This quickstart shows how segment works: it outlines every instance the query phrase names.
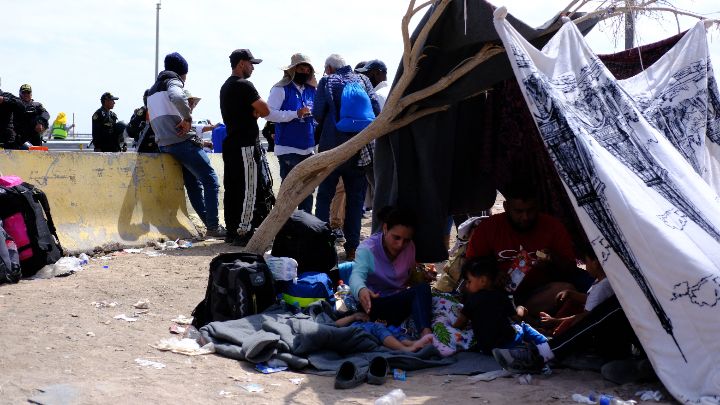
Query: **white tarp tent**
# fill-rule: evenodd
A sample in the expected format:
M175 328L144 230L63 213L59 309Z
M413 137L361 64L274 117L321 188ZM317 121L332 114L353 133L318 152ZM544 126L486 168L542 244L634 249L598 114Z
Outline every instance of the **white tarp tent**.
M591 50L574 24L567 21L541 51L533 47L505 20L506 10L500 7L495 14L495 25L508 53L515 75L541 135L584 228L632 325L662 382L679 401L686 403L720 403L720 239L720 199L708 183L702 166L692 167L690 154L681 154L660 129L646 119L643 112L652 118L652 106L663 106L665 117L681 120L692 117L677 117L676 99L654 101L654 97L668 95L677 74L697 62L696 74L706 76L694 82L705 94L706 120L713 120L705 129L709 135L720 119L708 102L719 102L707 54L707 41L703 24L699 23L665 63L673 66L654 65L652 75L619 83ZM699 135L686 132L697 131L700 125L673 125L676 138ZM692 150L695 156L713 153L706 145Z

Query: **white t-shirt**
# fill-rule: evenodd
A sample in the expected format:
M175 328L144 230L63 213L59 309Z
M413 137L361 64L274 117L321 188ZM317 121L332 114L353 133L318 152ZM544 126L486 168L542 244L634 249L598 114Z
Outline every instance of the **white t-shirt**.
M585 311L590 311L596 307L610 297L614 295L614 292L607 278L606 278L592 285L588 291L588 294L585 306Z

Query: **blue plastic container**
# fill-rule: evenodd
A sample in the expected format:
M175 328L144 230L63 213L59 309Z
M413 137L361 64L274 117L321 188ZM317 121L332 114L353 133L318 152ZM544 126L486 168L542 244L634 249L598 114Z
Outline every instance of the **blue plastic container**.
M211 140L213 144L213 153L222 153L222 146L223 142L227 135L226 127L222 124L218 124L218 126L212 130Z

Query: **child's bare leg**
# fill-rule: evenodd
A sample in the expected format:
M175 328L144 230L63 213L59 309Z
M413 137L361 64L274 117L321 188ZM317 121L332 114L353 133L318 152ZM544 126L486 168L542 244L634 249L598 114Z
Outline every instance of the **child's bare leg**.
M400 351L408 352L415 351L410 347L405 345L405 341L400 341L393 336L387 336L383 341L384 346L393 350Z
M409 341L404 341L403 343L411 342L411 346L408 346L409 351L414 352L415 352L426 346L430 344L432 344L434 336L431 334L423 336L421 338L415 341L407 340Z

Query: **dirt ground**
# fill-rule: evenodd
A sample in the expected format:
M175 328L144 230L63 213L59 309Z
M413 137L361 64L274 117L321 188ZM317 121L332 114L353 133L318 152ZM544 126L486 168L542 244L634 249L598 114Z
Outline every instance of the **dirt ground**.
M27 403L29 399L42 404L117 404L121 403L186 404L228 403L255 404L371 404L379 397L396 388L402 388L408 397L404 404L466 404L575 403L571 398L573 393L603 392L630 399L638 389L662 389L660 384L618 386L603 380L598 373L560 369L549 376L533 376L531 385L521 385L514 377L472 384L466 376L434 376L431 371L408 373L406 382L390 380L383 386L364 385L351 390L334 390L334 378L293 372L283 372L267 375L255 371L252 365L212 354L192 357L158 350L150 346L173 336L169 331L178 315L188 316L205 294L210 260L219 253L240 250L218 241L197 242L189 249L163 251L163 256L151 257L145 254L117 252L105 258L96 255L80 272L67 277L38 280L23 280L18 284L0 286L0 404ZM132 306L140 300L149 302L148 313L138 314L135 323L113 318L118 315L133 317L138 310ZM269 162L275 179L275 193L280 185L276 158L270 157ZM136 358L165 364L161 369L137 365ZM259 384L264 391L250 394L243 386ZM369 234L370 220L363 221L363 237ZM114 307L97 307L100 302L117 303ZM501 195L492 212L501 210ZM298 386L289 380L302 378ZM151 248L145 248L145 252L157 252Z
M498 404L537 403L574 403L570 397L573 393L606 392L629 398L639 389L660 389L660 385L618 386L602 380L598 373L555 369L551 376L534 376L531 385L523 385L511 378L473 384L464 376L434 376L427 372L408 373L407 381L389 381L383 386L366 385L347 391L333 389L333 378L292 372L263 375L255 371L250 364L224 358L213 354L193 357L161 351L148 346L171 336L169 329L177 315L189 316L192 309L204 297L209 261L218 253L237 249L220 242L198 242L190 249L164 251L165 256L151 257L144 254L119 253L108 259L93 259L82 271L67 277L42 280L23 280L18 285L0 285L0 343L0 403L24 403L31 397L42 403L96 404L101 403L146 403L169 404L183 403L324 404L372 404L375 399L395 388L402 388L408 397L406 404L449 404L483 403ZM112 318L118 314L133 316L137 310L132 306L139 300L149 301L149 312L139 315L136 323ZM59 388L65 401L42 400L41 389L50 392ZM161 369L139 366L135 359L146 359L167 365ZM261 384L263 392L251 393L241 387L250 383ZM94 302L117 302L115 307L98 308ZM303 378L299 385L292 384L290 378Z

